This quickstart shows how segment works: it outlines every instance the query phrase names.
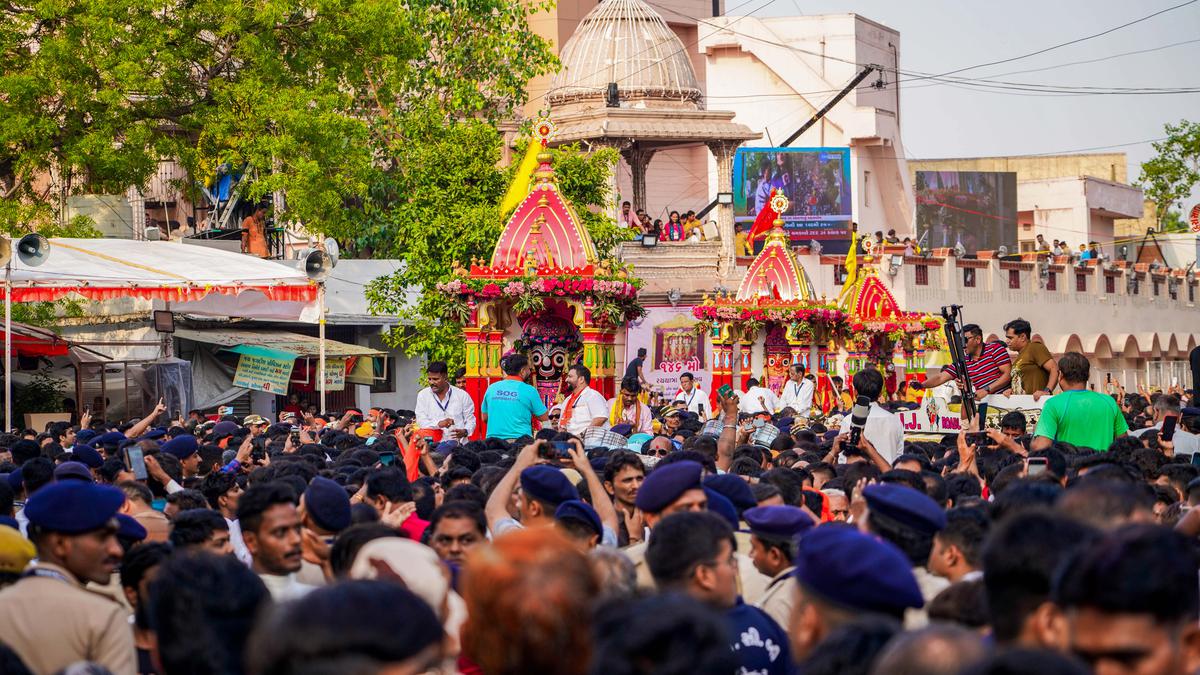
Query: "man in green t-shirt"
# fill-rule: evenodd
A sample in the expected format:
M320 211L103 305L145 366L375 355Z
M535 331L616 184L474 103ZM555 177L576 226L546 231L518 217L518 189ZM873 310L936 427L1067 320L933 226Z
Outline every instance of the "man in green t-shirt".
M1011 390L1013 394L1021 394L1032 395L1036 401L1043 396L1052 395L1059 382L1060 377L1058 365L1044 343L1031 341L1031 326L1028 321L1018 318L1005 325L1007 347L1018 354L1012 365Z
M1062 392L1045 401L1030 448L1034 452L1048 448L1056 441L1102 452L1106 451L1116 437L1126 435L1128 428L1123 414L1113 397L1086 389L1091 366L1085 356L1076 352L1067 352L1058 362L1061 379Z

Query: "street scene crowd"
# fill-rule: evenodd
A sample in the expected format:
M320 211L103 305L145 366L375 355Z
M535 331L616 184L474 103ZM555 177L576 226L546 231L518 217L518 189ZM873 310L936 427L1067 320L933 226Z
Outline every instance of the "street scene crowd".
M1195 390L1097 392L1088 387L1090 363L1076 352L1054 359L1019 318L1004 326L1008 344L986 341L979 325L963 326L966 366L978 398L1014 391L1045 399L1036 423L1016 411L981 431L977 419L963 432L929 440L907 439L895 413L909 402L888 389L882 363L858 371L828 416L813 404L814 379L798 364L778 391L752 380L745 392L704 393L688 373L670 402L655 408L644 394L641 359L632 361L611 401L592 388L588 368L572 366L563 400L547 407L531 384L528 358L510 353L474 416L475 404L440 362L431 362L414 411L380 409L314 416L298 405L275 418L192 415L163 424L164 406L142 420L81 419L0 436L0 673L345 673L647 673L1191 673L1200 668L1200 467L1195 463L1200 417ZM915 392L954 380L954 365L908 386Z

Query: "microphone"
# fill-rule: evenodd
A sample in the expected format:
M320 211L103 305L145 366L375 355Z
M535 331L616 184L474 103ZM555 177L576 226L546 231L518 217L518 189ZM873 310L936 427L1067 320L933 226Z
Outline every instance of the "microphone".
M858 395L851 412L850 429L850 437L849 441L852 448L857 448L863 430L868 416L871 399L863 395Z

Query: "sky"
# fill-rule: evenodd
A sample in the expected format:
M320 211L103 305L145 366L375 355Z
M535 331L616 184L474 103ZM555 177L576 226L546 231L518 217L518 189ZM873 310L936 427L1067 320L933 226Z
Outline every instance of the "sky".
M1164 137L1163 125L1185 119L1200 121L1200 93L1156 95L1050 95L1020 91L992 92L924 82L901 86L902 136L908 158L932 158L1054 153L1063 151L1126 152L1129 181L1137 181L1139 164L1155 154L1148 140ZM1011 0L1004 2L929 0L761 0L736 8L746 0L726 0L731 15L751 13L761 17L805 15L852 12L900 31L900 70L940 74L961 68L1017 56L1104 31L1188 0L1148 0L1134 3L1111 0ZM1195 2L1109 34L1009 63L964 71L955 76L1072 87L1182 87L1200 90L1200 2ZM1105 60L1074 65L1064 64L1095 59ZM1141 50L1153 51L1107 58ZM1011 72L1047 68L1038 72Z

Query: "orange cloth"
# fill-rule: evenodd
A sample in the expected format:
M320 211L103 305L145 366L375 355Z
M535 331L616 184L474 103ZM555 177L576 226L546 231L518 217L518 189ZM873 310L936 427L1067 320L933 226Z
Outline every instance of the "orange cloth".
M402 458L405 466L407 478L411 482L417 480L420 476L419 467L421 454L416 442L418 435L414 434L407 444L401 444L400 447Z
M265 225L252 216L249 216L242 221L242 242L243 252L262 258L269 257L265 233Z

